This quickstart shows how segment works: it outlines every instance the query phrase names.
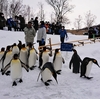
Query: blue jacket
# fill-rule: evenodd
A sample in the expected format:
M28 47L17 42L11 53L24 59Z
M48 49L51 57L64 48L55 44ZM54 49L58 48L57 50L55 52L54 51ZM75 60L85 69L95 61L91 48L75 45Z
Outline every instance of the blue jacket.
M60 37L65 37L65 35L67 39L68 35L67 37L67 31L64 29L65 30L61 29L59 31Z

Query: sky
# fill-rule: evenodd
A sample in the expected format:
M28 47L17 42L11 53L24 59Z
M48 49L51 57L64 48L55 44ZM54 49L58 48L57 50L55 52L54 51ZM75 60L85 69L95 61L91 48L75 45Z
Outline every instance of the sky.
M69 28L73 28L74 26L75 18L77 18L79 14L80 15L81 15L83 19L84 20L85 20L85 16L88 11L91 11L92 14L96 16L95 24L99 24L100 22L99 23L100 16L99 12L100 6L99 7L100 1L100 0L69 0L69 2L70 4L75 6L71 13L68 13L68 18L69 18L71 22L67 27ZM44 4L44 8L46 15L46 19L49 20L50 20L50 16L53 11L53 10L50 5L47 4L45 0L28 0L30 1L26 0L23 0L23 4L29 5L33 8L34 12L37 12L38 6L39 8L38 3L41 2ZM84 23L83 21L83 25L84 27Z
M62 64L62 70L61 75L57 75L58 85L56 82L53 77L51 77L52 81L50 84L50 86L45 86L41 80L41 75L38 81L37 83L37 80L38 76L40 72L40 71L38 68L39 63L37 59L36 65L38 66L32 71L30 69L29 72L25 72L27 71L23 68L22 74L23 83L18 83L17 86L13 86L12 88L12 81L11 76L2 75L0 71L0 99L100 99L100 69L97 65L93 64L91 70L89 77L90 76L94 77L90 80L88 80L84 78L80 78L80 74L76 74L72 73L72 68L70 71L69 66L69 62L73 54L73 52L68 52L64 51L66 52L61 52L63 59L64 57L65 63L66 64ZM98 62L100 66L100 42L95 42L97 43L86 44L83 46L76 46L75 49L77 50L78 54L82 60L86 57L95 58ZM18 43L18 40L21 40L23 44L24 42L25 44L24 36L25 36L23 32L5 31L0 30L0 48L2 47L6 47L7 45L11 45L14 43ZM89 38L85 35L73 35L69 33L68 34L69 39L65 42L69 42L75 40L79 40L85 39ZM49 34L47 35L46 44L48 44L48 38L51 38L52 41L51 42L52 44L59 43L60 41L59 35L51 35ZM34 40L34 43L36 43L34 46L38 51L38 42L37 44L36 42L37 38L37 34ZM48 58L51 63L53 60L53 56ZM56 46L53 46L56 48L60 47L60 45ZM54 51L53 54L54 56Z

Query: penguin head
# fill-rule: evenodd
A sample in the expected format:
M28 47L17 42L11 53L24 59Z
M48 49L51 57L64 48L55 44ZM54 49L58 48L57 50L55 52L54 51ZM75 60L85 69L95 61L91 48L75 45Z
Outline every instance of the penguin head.
M6 49L6 51L10 51L11 46L7 46Z
M25 44L22 44L22 48L25 48Z
M19 55L18 57L18 54L14 54L13 57L14 59L18 59Z
M47 46L43 47L43 52L46 51L46 47Z
M18 39L19 43L20 44L22 45L22 42L19 40Z
M99 67L100 67L96 59L92 59L92 62L98 66Z
M76 53L78 52L74 49L71 50L75 53Z
M5 51L5 48L3 47L2 46L1 51Z
M59 49L55 49L55 53L58 53L59 51Z
M34 47L33 46L32 42L31 44L30 42L27 46L30 48Z
M12 46L14 46L12 47L16 46L16 44L15 42Z

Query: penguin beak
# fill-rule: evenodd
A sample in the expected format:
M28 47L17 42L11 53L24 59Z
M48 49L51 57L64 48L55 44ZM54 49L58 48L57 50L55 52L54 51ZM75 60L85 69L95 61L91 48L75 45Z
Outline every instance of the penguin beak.
M96 65L100 68L99 64L98 63L97 61Z
M96 65L100 68L99 64Z

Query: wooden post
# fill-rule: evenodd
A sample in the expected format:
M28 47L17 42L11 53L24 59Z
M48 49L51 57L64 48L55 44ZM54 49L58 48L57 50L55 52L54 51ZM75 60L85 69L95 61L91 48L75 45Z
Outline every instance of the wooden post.
M47 39L49 40L50 48L50 54L52 57L52 49L51 38Z

